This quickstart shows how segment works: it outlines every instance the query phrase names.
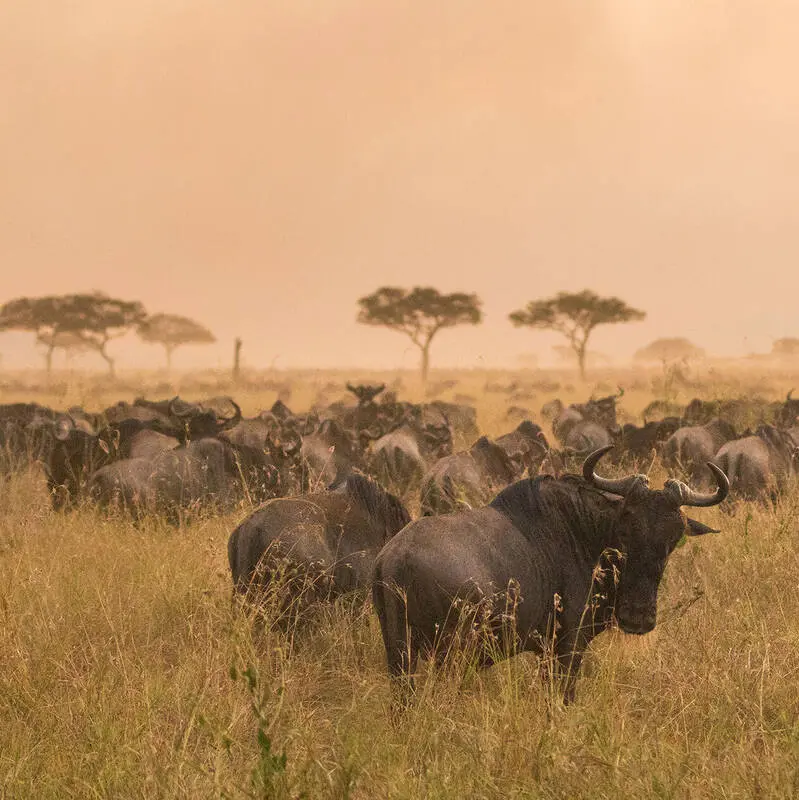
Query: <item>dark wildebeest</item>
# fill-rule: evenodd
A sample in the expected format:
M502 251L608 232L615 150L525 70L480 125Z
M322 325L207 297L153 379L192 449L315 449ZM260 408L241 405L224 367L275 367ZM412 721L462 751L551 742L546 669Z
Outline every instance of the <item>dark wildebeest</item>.
M561 411L552 423L553 432L558 440L565 446L577 451L583 449L578 446L582 440L578 437L573 443L569 444L569 435L572 429L580 423L594 423L597 428L585 428L583 435L585 440L583 445L599 439L602 435L596 431L602 427L609 435L618 432L616 402L625 394L622 388L617 394L597 399L591 399L585 404L572 404ZM603 446L611 443L609 437L607 441Z
M486 508L414 521L384 547L375 561L373 599L380 622L390 675L410 685L419 652L433 652L440 660L455 642L454 635L480 620L488 643L478 651L483 666L523 650L541 651L546 643L554 644L555 672L563 682L566 700L571 700L582 656L591 639L609 626L614 617L623 631L642 635L655 627L658 588L668 557L683 535L700 535L713 529L684 516L680 506L713 506L725 499L730 487L722 470L709 463L719 486L714 494L700 494L677 480L668 480L662 490L649 490L647 476L635 475L613 481L595 475L595 465L610 448L603 448L585 459L582 475L556 479L546 476L519 481L502 491Z
M89 483L89 494L103 507L120 506L137 518L146 513L163 514L172 524L178 524L185 514L208 508L228 510L238 501L261 502L280 493L284 484L280 464L274 461L280 451L270 454L210 437L206 437L177 448L161 452L154 458L137 458L125 459L105 465L93 474Z
M536 475L549 450L549 445L541 427L529 420L524 420L512 431L496 438L495 444L503 449L516 466L519 476L523 474L526 469L530 475Z
M430 406L413 407L402 425L372 443L369 458L369 471L382 483L402 493L418 484L429 466L439 459L452 454L452 434L445 417Z
M313 492L324 486L328 486L340 475L346 475L354 468L359 468L362 464L362 455L354 433L346 429L336 419L325 419L320 424L317 430L311 434L302 437L300 453L303 469L306 475L305 482Z
M50 449L52 442L51 432L56 414L50 409L35 403L0 404L0 475L15 472L24 468L33 462L45 459Z
M375 481L357 474L350 474L332 491L269 501L246 519L232 532L228 544L229 561L235 592L255 599L264 592L272 581L281 577L291 585L278 587L286 592L284 602L303 604L369 586L375 556L387 541L411 521L401 501L382 489Z
M776 410L774 424L779 427L786 428L791 428L795 426L799 423L799 398L792 398L793 389L787 393L785 401L779 404L779 406Z
M663 444L660 451L662 461L667 468L680 470L694 483L702 480L706 463L712 460L723 444L736 438L736 431L729 422L716 418L704 425L683 427L674 432Z
M796 474L797 446L790 434L769 425L762 425L752 435L729 441L721 447L713 460L728 475L732 491L735 496L748 500L763 499L768 496L775 501L779 492L785 488L787 481Z
M681 426L681 419L677 417L667 417L661 420L650 421L639 427L633 424L624 424L615 439L615 448L610 459L615 463L641 463L656 454L662 444L666 442ZM703 460L703 464L711 459L712 455Z
M479 438L480 433L477 421L477 412L473 406L461 403L453 403L437 400L426 405L440 412L444 417L452 433L454 446L465 446Z
M444 457L435 463L422 479L420 496L421 500L421 512L423 516L442 514L483 505L502 488L520 477L523 471L521 464L512 460L502 447L483 436L478 439L469 450Z

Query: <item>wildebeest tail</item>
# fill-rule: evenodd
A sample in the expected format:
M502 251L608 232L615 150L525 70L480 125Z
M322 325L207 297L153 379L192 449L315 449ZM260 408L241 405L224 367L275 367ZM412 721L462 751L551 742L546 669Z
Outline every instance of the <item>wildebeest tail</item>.
M408 674L414 667L415 657L411 652L411 640L406 617L406 604L401 592L387 581L378 559L373 572L372 581L372 599L379 621L384 645L386 652L387 665L390 675L396 677Z

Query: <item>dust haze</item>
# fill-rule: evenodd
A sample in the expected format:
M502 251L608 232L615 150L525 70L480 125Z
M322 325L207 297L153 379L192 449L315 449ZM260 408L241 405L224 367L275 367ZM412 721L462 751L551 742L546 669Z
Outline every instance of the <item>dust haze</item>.
M799 142L799 53L795 45L799 9L789 2L743 0L646 3L641 0L530 2L311 0L222 3L199 0L30 0L0 5L0 228L1 302L23 295L99 290L144 303L148 310L193 316L215 332L217 345L181 349L176 366L229 364L233 337L242 337L248 365L416 367L417 352L398 334L355 325L356 298L386 284L475 292L484 300L485 323L442 333L434 348L434 366L506 366L533 352L548 359L557 336L510 327L506 314L531 299L583 288L616 295L649 314L642 324L599 328L591 346L621 359L658 336L686 336L715 355L767 352L774 338L799 334L796 316ZM2 334L0 349L6 366L41 365L30 335ZM161 351L133 340L115 345L121 367L160 364Z

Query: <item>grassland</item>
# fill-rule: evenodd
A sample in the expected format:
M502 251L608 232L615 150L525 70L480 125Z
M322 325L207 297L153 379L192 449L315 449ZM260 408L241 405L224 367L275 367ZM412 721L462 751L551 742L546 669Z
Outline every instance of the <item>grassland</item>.
M368 606L346 601L325 611L310 629L294 636L261 633L231 607L226 555L227 535L249 509L175 530L154 521L137 527L121 519L103 519L88 508L67 516L51 513L39 472L35 469L0 484L0 796L11 798L468 798L790 797L799 794L799 491L794 487L776 506L697 510L697 517L724 530L721 534L690 541L673 554L661 589L658 628L644 638L606 633L592 645L574 706L553 705L533 658L521 656L483 672L429 673L418 701L401 719L392 718L378 625ZM491 435L513 426L504 418L509 403L536 408L556 394L567 400L586 397L594 387L546 387L565 378L547 376L526 403L489 389L519 376L463 373L443 397L468 394L476 397L481 427ZM35 399L61 408L79 402L95 408L140 392L159 393L140 378L118 387L77 378L54 389L7 384L0 402ZM710 397L754 391L777 399L790 388L790 375L708 375L684 393ZM624 408L633 418L662 386L658 375L602 374L599 388L626 385ZM342 376L281 375L298 410L308 403ZM259 388L256 381L235 393L247 413L268 406L285 387ZM208 384L177 387L188 397L212 391ZM422 396L407 377L405 396ZM651 467L655 484L664 477L657 463Z

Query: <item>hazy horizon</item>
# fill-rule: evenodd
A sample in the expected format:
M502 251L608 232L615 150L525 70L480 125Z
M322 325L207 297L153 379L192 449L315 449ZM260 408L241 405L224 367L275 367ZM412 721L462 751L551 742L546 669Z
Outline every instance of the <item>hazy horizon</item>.
M223 4L202 0L32 0L0 7L0 164L0 261L3 277L0 303L21 296L98 290L144 303L148 311L189 315L211 328L219 343L177 350L175 368L229 366L234 336L244 339L243 361L252 367L415 367L417 352L402 335L355 324L356 299L382 285L432 285L444 291L474 291L484 300L485 323L443 332L433 347L432 367L520 366L519 355L534 353L549 363L557 335L512 328L506 315L529 300L583 287L620 297L649 314L644 322L596 329L591 348L622 360L656 337L683 336L719 356L769 351L774 338L798 335L798 225L799 57L793 39L799 8L781 0L763 6L750 0L645 5L636 0L499 3L340 0ZM41 355L27 334L1 334L2 367L41 366ZM162 350L136 343L113 347L120 368L161 367Z

